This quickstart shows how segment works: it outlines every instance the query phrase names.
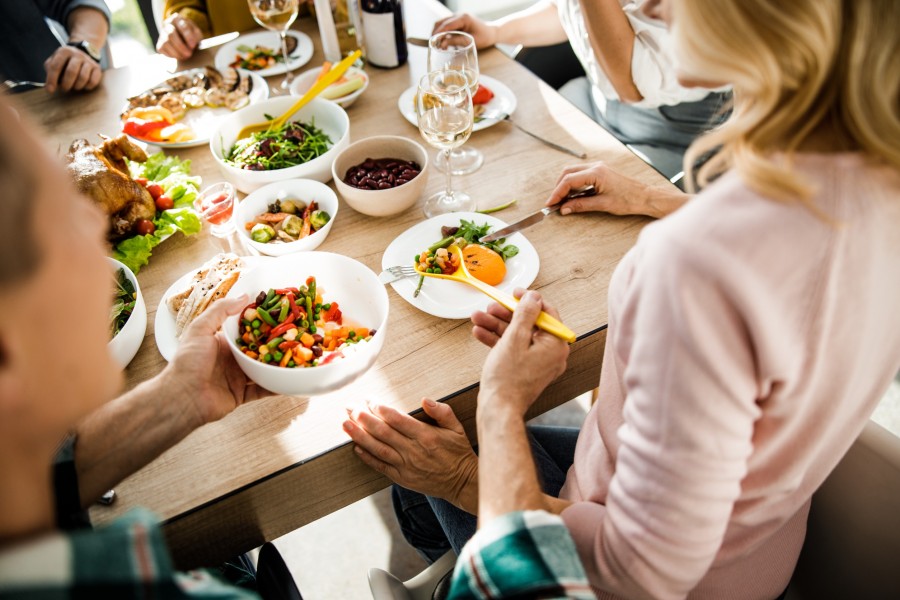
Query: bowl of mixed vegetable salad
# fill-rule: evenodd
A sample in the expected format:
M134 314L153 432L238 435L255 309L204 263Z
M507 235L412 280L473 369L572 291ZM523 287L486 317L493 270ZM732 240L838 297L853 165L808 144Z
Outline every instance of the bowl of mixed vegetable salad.
M314 99L294 114L284 126L269 131L259 132L241 140L236 138L242 127L280 116L297 101L289 96L275 98L254 104L222 119L210 142L210 149L224 177L242 192L249 193L269 183L298 178L306 178L326 183L332 178L331 165L338 153L349 144L349 120L345 111L336 104L320 98Z
M239 234L247 245L268 256L280 256L296 252L314 250L325 240L337 215L339 203L335 192L323 183L305 178L269 184L248 195L238 205L236 211L236 224Z
M280 257L268 261L244 274L229 295L246 294L250 300L240 313L227 319L224 328L231 351L240 367L248 377L262 387L279 394L308 397L328 393L349 384L373 366L384 344L389 306L387 292L374 273L364 265L346 256L321 252L307 252Z
M110 315L110 341L107 348L116 361L123 369L129 364L136 354L145 336L147 323L147 309L136 276L126 265L112 258L108 258L112 270L111 277L112 301Z

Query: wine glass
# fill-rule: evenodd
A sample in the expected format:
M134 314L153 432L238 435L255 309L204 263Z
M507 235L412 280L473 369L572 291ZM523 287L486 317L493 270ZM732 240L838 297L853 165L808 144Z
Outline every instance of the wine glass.
M416 109L419 131L428 144L441 150L446 161L449 157L451 150L460 146L466 142L471 134L473 125L473 109L470 88L465 77L460 71L450 70L431 71L420 79L416 97ZM446 213L475 210L475 202L467 193L452 190L452 169L446 169L446 189L431 196L425 203L424 210L427 218Z
M202 219L211 225L211 235L221 238L227 237L236 230L233 218L233 213L235 198L235 191L233 186L225 181L208 187L202 191L194 201L194 207L200 215Z
M452 70L461 72L467 80L471 95L474 96L478 88L479 69L474 38L469 34L458 31L449 31L433 35L429 41L427 63L429 72L441 70ZM482 166L484 158L481 152L473 148L459 148L451 151L448 161L442 153L438 155L435 165L441 171L449 170L458 175L472 173Z
M293 76L292 72L288 67L288 57L286 37L286 32L297 18L299 10L299 0L247 0L250 11L255 21L265 28L278 33L280 37L282 57L286 71L286 75L280 86L280 90L273 90L273 95L280 95L289 94Z

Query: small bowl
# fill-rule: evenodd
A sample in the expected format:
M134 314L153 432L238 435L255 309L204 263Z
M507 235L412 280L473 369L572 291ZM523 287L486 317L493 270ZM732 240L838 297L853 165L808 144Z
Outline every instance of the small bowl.
M366 138L351 144L338 154L332 165L333 176L338 192L351 208L365 215L380 217L397 214L412 207L423 194L428 178L428 153L420 144L406 137L385 135ZM420 174L404 185L384 190L372 190L356 188L344 182L343 178L349 168L363 162L368 158L378 159L385 158L394 158L417 162L421 167Z
M144 299L137 279L133 272L124 264L112 258L108 258L112 271L113 277L118 269L122 269L126 277L133 285L137 295L136 302L131 315L117 335L111 339L108 345L108 350L118 364L124 369L133 359L142 344L147 329L147 311Z
M308 397L327 393L345 386L355 380L373 366L384 344L389 308L388 296L385 287L368 267L346 256L322 252L303 252L284 256L268 261L245 273L237 282L229 295L234 296L245 294L252 298L262 290L298 285L306 281L307 277L314 276L326 302L338 302L345 319L376 330L371 340L347 357L322 366L292 369L279 367L253 360L242 353L235 342L239 329L239 315L230 316L223 326L236 362L247 376L262 387L278 394Z
M321 68L315 68L304 72L296 77L293 81L290 88L290 93L294 96L300 97L313 86L319 75ZM345 109L350 107L362 94L367 88L369 84L369 78L364 70L354 67L349 67L347 74L359 73L363 76L364 80L363 86L357 90L344 96L329 100L336 103Z
M295 179L266 185L245 197L237 206L235 211L236 227L245 243L266 256L282 256L290 253L314 250L325 240L336 218L339 206L338 198L332 189L320 182L306 179ZM323 228L302 239L292 242L272 244L253 241L245 225L267 209L269 204L288 198L301 200L308 204L311 201L316 201L320 209L328 213L331 218Z
M223 118L210 140L210 150L224 177L243 193L250 193L267 184L290 179L305 178L327 183L332 177L332 163L336 157L349 143L349 119L345 111L335 103L316 97L291 117L291 121L314 122L315 126L330 136L333 146L322 155L303 164L282 169L265 171L252 171L238 168L225 162L224 155L235 143L238 132L245 126L267 120L265 115L278 116L288 110L298 100L292 96L282 96L253 104Z

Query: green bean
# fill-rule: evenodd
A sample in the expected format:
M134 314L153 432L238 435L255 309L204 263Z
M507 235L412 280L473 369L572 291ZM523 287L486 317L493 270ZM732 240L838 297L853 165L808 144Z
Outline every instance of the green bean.
M262 304L263 304L263 306L267 305L274 297L276 295L275 292L274 288L270 288L267 293L266 297Z
M307 316L307 318L311 320L315 317L314 313L312 309L312 301L310 297L311 296L307 296L305 300L305 304Z
M316 296L316 288L317 286L316 281L313 277L309 284L309 292L307 300L311 299L314 303ZM306 305L309 306L309 304Z
M286 298L282 298L281 305L280 313L279 314L278 323L283 323L287 316L290 308L288 302Z
M285 339L282 337L278 337L274 339L269 341L266 345L271 349L269 350L273 350L277 349L278 345L282 343Z
M263 310L258 312L262 320L266 323L272 327L276 327L278 324L274 318L270 315L268 311Z
M414 292L414 298L418 296L424 282L425 278L424 276L420 276L419 279L417 286Z

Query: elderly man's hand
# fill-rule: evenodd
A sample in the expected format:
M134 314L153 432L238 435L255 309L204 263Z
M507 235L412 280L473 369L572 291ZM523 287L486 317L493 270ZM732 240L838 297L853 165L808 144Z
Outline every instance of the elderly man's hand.
M491 304L485 312L476 312L472 314L473 336L486 345L492 348L483 367L479 395L479 412L511 409L518 416L523 416L530 406L550 383L564 372L569 351L567 343L553 335L535 328L535 323L542 309L553 317L559 318L557 311L545 303L538 292L517 289L514 294L521 299L514 313L498 304Z
M158 52L163 55L181 60L185 60L191 57L204 36L202 31L193 21L175 13L166 19L159 34L156 47Z
M163 373L166 391L184 400L184 408L193 412L188 417L196 427L220 419L244 403L274 394L248 380L235 362L224 334L218 331L227 317L240 311L249 301L246 296L220 300L214 303L185 329L175 358Z
M356 444L356 452L363 462L401 486L431 496L443 498L470 511L474 511L477 492L477 458L460 423L449 405L423 399L424 412L435 421L436 425L426 423L386 406L372 406L370 411L363 410L349 411L349 418L343 425L345 431Z
M63 92L92 90L98 86L102 78L102 71L100 66L96 61L83 51L71 46L61 46L43 63L47 74L45 89L48 93L53 93L58 90Z

